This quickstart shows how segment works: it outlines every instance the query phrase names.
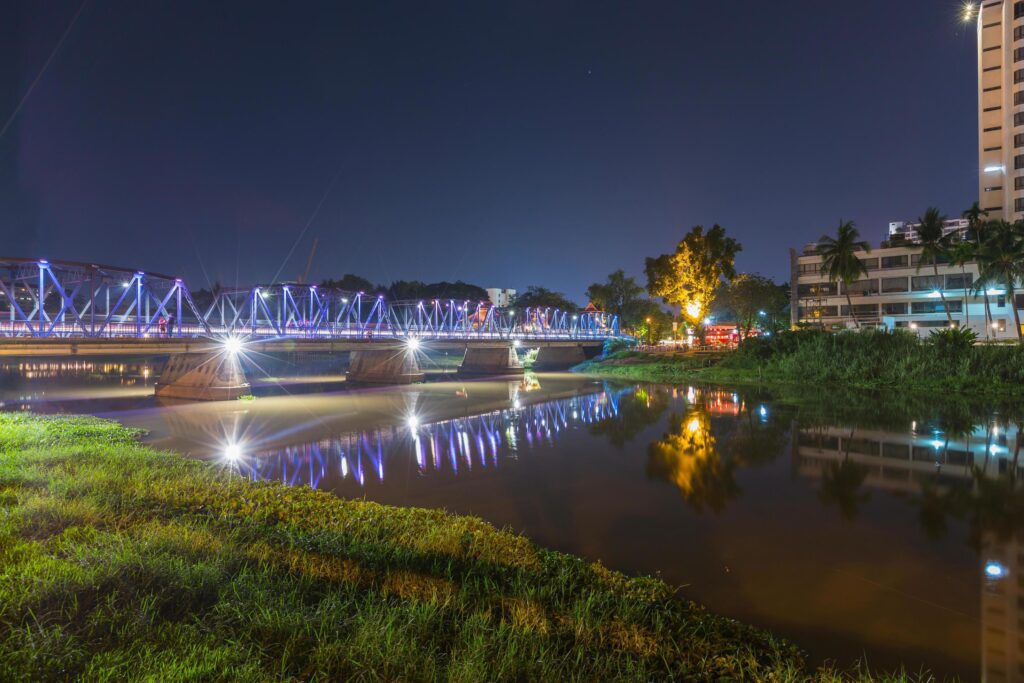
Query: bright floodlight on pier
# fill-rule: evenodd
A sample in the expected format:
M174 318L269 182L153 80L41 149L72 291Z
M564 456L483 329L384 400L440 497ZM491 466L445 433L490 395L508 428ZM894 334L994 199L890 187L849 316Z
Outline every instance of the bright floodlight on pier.
M421 345L420 339L416 337L409 337L405 341L407 349L411 352L415 352L419 350Z
M415 431L419 428L420 422L418 417L414 415L407 416L406 422L407 426L411 431Z
M224 447L224 458L232 462L239 460L242 456L242 449L237 443L230 443Z
M223 342L224 348L228 354L233 356L239 354L243 348L243 344L240 338L233 336L226 337Z

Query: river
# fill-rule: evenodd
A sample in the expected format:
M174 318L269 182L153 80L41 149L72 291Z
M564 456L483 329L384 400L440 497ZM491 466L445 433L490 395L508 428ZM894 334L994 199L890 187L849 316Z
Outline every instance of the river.
M829 660L846 667L862 656L873 669L899 666L972 680L1012 680L1024 677L1024 578L1024 495L1018 482L1017 426L1024 413L1013 406L965 405L933 397L911 402L902 396L847 396L833 392L807 392L795 401L760 391L637 383L611 383L568 374L529 375L525 380L458 381L449 375L409 387L356 389L326 370L312 378L275 379L255 388L255 401L159 404L150 391L158 362L139 361L32 361L0 363L0 409L95 414L145 429L147 443L206 460L254 479L272 479L394 505L434 507L476 516L526 534L539 544L578 555L628 573L658 575L710 610L771 629L803 647L814 664Z

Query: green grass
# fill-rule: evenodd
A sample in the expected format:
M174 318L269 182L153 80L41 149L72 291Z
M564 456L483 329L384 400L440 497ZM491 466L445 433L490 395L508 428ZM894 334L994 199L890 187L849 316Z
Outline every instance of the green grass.
M787 332L770 339L753 339L743 343L737 352L719 354L666 356L655 354L623 359L615 356L577 366L577 371L609 377L643 381L676 382L704 381L717 383L831 387L857 389L946 392L955 395L998 396L1024 396L1024 345L979 345L960 348L942 346L908 333L867 330L834 334L811 331Z
M603 680L706 679L797 680L806 676L798 650L761 630L709 614L656 579L624 577L601 566L537 547L521 536L498 530L478 519L431 510L395 508L272 483L254 483L206 464L140 446L133 431L102 419L0 414L0 678L34 680L149 678L153 680L340 680L346 678L420 680Z

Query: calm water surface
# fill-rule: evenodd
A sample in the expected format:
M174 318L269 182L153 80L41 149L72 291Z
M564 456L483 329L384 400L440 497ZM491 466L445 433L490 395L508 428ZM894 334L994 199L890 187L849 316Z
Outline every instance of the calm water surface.
M1024 680L1024 548L1021 537L1024 497L1018 484L1017 422L1024 410L1013 406L982 406L829 395L794 405L765 394L706 387L608 383L567 375L539 375L523 381L434 382L412 387L356 390L333 384L332 391L294 395L295 382L252 401L161 405L150 395L155 363L143 360L133 363L31 361L0 365L0 408L94 413L147 429L152 445L219 462L253 479L272 479L390 504L435 507L472 514L525 533L541 544L593 559L629 573L658 574L713 611L773 629L804 647L814 662L831 660L845 666L864 656L873 667L905 666L969 680Z

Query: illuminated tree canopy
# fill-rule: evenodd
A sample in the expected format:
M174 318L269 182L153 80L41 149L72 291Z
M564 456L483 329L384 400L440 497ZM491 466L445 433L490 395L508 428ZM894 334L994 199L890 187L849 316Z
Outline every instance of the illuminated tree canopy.
M693 324L699 324L707 314L714 300L716 291L723 280L730 280L735 277L735 255L743 249L735 239L727 237L722 227L715 225L706 232L702 226L696 226L680 241L674 253L647 259L645 270L648 280L648 290L651 296L660 297L668 304L679 307L683 316Z

